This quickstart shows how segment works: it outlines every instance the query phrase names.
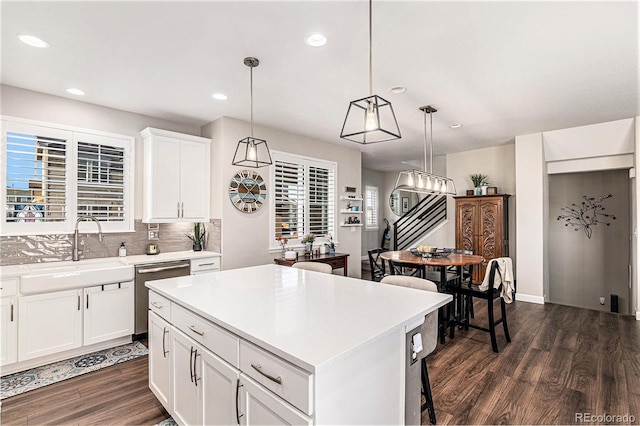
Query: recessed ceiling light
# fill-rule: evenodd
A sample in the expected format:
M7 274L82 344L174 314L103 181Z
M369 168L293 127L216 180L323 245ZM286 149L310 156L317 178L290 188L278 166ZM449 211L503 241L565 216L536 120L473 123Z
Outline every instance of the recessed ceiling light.
M85 91L84 93L82 90L75 88L71 88L67 89L67 92L74 95L81 96L85 95Z
M460 123L456 123L448 126L452 129L458 129L464 126Z
M18 37L22 42L30 46L40 48L44 48L49 47L49 44L43 40L35 36L26 34L19 34Z
M399 94L406 92L406 87L402 86L394 86L389 89L390 93Z
M225 94L221 93L215 93L212 95L213 99L220 100L227 100L228 98L229 97Z
M323 35L319 33L314 33L309 35L305 38L305 42L309 45L313 47L319 47L324 46L327 42L327 38Z

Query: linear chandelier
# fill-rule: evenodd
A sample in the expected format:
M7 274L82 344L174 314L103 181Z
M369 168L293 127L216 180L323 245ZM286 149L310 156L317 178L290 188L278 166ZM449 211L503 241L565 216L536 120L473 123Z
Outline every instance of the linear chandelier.
M244 64L250 68L250 89L251 105L250 128L250 136L239 141L237 145L233 160L231 165L258 168L271 165L272 161L266 140L254 138L253 109L253 69L259 65L259 59L252 57L245 57Z
M358 100L351 101L343 125L340 137L344 139L363 144L381 142L401 138L400 132L393 108L390 102L379 96L373 94L372 51L372 0L369 0L369 96Z
M456 188L453 180L446 177L436 175L432 173L433 163L432 155L433 149L433 131L432 114L438 111L433 107L429 105L418 108L424 113L424 171L414 169L400 172L396 184L396 189L404 191L426 194L443 195L456 195ZM427 144L427 115L429 116L430 130L430 137L429 144ZM429 169L427 172L427 146L429 146Z

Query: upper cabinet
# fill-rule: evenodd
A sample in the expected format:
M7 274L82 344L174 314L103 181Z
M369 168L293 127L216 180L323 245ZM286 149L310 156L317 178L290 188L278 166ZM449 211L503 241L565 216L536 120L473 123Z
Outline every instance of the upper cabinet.
M208 222L210 217L210 139L147 127L141 133L144 139L144 185L143 222L148 223L185 222Z

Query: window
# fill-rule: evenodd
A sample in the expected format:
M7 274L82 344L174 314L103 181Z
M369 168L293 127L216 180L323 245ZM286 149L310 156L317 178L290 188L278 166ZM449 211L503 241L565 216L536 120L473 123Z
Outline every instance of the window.
M32 124L26 120L2 120L1 180L0 191L4 203L0 226L2 234L15 235L58 233L72 233L78 216L91 214L101 221L104 232L119 232L133 230L133 214L130 201L132 190L132 138L76 132L61 126ZM88 224L80 223L81 228Z
M305 234L312 233L321 238L328 234L335 235L335 185L336 163L272 151L274 165L271 178L272 194L271 222L272 226L270 248L280 248L275 238L282 237L291 240L290 244L298 244Z
M371 230L377 230L379 226L378 219L378 210L379 206L378 199L378 188L373 186L365 186L365 223L366 229Z

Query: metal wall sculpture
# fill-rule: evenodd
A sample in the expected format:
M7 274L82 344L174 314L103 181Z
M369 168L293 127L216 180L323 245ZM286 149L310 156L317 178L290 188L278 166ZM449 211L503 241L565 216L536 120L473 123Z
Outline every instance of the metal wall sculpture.
M586 236L590 239L592 235L592 227L599 224L610 226L610 222L606 222L603 220L616 220L616 215L604 213L605 208L601 202L614 196L610 194L606 196L589 197L585 195L580 205L575 204L559 209L566 214L559 215L557 220L565 220L565 226L572 226L575 231L584 230Z

